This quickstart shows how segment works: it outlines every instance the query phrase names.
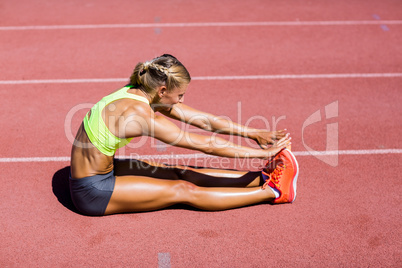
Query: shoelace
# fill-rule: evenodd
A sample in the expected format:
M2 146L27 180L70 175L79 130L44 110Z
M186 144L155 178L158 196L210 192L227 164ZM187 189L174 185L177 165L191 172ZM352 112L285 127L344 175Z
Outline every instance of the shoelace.
M280 164L278 164L274 170L269 175L268 173L269 180L268 178L264 184L263 183L262 189L266 189L266 188L271 180L273 184L274 184L276 188L280 188L280 184L279 180L283 172L283 171L286 167L286 165L282 163Z

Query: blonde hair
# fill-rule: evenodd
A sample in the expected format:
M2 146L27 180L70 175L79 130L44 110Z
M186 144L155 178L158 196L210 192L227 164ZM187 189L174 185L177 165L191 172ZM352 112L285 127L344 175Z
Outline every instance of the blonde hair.
M182 63L173 56L168 54L165 54L150 61L148 61L143 63L141 62L136 65L132 74L130 78L130 84L150 94L154 93L155 89L161 86L166 86L167 90L170 91L174 89L190 83L191 78L189 73Z

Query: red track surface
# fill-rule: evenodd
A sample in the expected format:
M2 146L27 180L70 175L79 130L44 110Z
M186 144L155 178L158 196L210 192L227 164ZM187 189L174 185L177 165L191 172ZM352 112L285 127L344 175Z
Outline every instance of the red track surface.
M224 115L245 125L253 115L265 116L270 127L287 128L293 136L293 151L299 152L300 171L297 198L294 204L273 206L264 204L221 212L205 212L179 207L154 212L95 217L86 217L75 212L65 186L69 161L34 161L22 162L24 157L68 157L71 145L68 137L74 134L88 105L65 123L72 110L86 103L94 103L106 94L122 86L125 82L81 83L20 83L25 80L112 78L127 78L136 63L163 53L175 54L188 68L193 77L224 76L323 74L402 73L402 24L376 25L289 26L168 27L31 30L0 29L0 104L3 110L0 125L3 141L0 145L1 174L0 267L7 267L94 266L156 267L164 262L176 267L401 267L401 153L375 154L380 149L402 149L401 77L219 80L194 79L186 96L186 103L215 114ZM17 26L214 22L307 21L366 21L402 19L402 2L396 1L302 1L141 1L133 5L132 1L6 1L2 2L0 10L0 27ZM339 155L338 165L334 167L312 156L302 156L308 146L319 151L326 150L326 126L338 122L339 150L371 150L369 154ZM154 149L155 141L147 140L142 148L125 148L120 155L135 153L150 155L193 152L168 147L163 151ZM338 101L338 116L325 120L325 106ZM315 111L321 111L323 120L304 129L303 124ZM264 120L251 121L251 126L264 127ZM205 164L212 164L202 157Z

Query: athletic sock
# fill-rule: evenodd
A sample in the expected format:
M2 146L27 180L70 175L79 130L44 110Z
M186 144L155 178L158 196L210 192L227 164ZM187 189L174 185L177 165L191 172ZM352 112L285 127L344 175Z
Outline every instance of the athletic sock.
M273 192L276 198L279 198L280 197L280 193L276 188L272 188L272 187L268 185L268 186Z
M272 187L268 185L268 186L272 191L274 194L276 198L279 198L280 197L280 193L276 188L272 188ZM261 173L262 177L265 182L270 179L268 176L263 173Z

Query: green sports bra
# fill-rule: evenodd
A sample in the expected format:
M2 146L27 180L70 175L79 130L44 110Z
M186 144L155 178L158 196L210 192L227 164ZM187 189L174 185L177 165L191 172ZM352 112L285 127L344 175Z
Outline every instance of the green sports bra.
M128 138L124 139L117 137L110 132L104 121L102 117L102 112L105 107L112 102L121 99L127 98L140 101L149 104L149 101L144 97L133 94L126 92L130 89L134 87L130 86L125 86L119 90L103 98L91 108L91 115L89 118L89 111L86 115L83 121L85 130L91 142L99 151L108 156L113 156L118 148L122 147L129 143L133 138Z

